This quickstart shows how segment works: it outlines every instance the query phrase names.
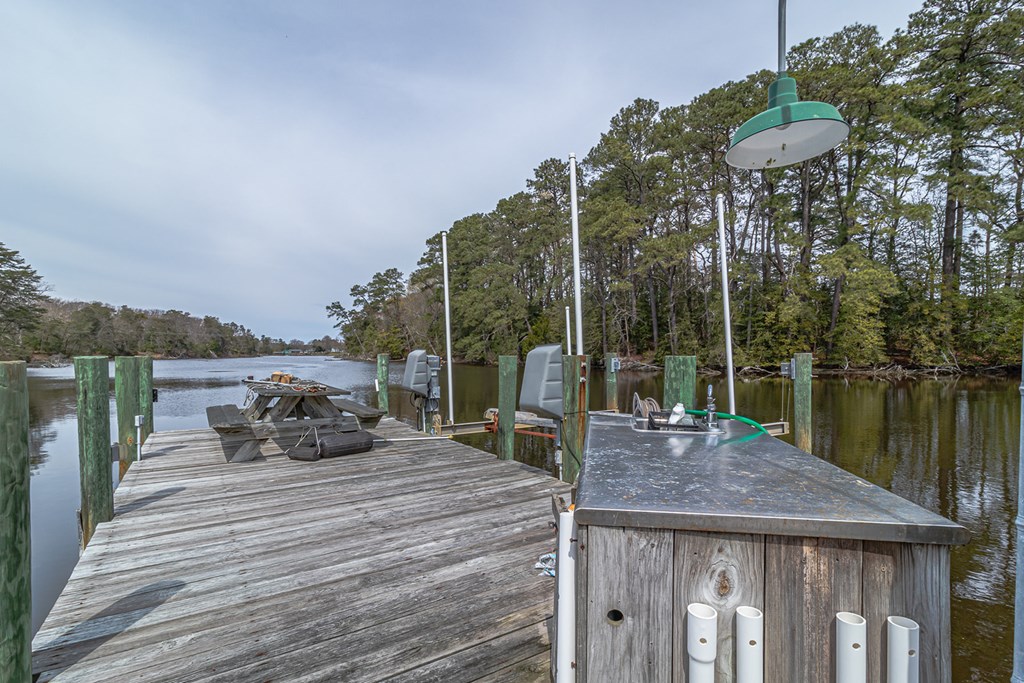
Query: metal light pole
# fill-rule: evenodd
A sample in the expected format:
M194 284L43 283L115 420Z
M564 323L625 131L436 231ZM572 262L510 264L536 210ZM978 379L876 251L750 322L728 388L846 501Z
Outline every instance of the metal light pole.
M584 355L582 320L581 276L580 269L579 240L578 211L576 171L576 158L574 153L570 153L569 157L570 165L570 185L571 209L573 258L574 276L575 311L576 319L576 339L577 355Z
M723 196L717 196L718 217L718 229L723 301L728 394L730 414L736 415L731 328L731 316L729 290L725 227L725 209Z
M450 318L450 308L447 240L447 231L442 231L443 282L444 290L446 341L448 400L448 415L449 423L454 424L454 394L453 385L451 327Z

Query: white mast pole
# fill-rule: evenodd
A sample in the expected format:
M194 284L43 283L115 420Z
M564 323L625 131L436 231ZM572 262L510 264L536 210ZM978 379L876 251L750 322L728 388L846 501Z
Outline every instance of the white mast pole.
M572 351L572 340L571 327L570 308L569 306L565 306L566 339L566 355L571 355Z
M717 198L718 216L719 251L720 255L724 318L726 360L727 368L727 382L730 414L736 415L731 326L731 312L730 305L725 226L725 210L724 197L720 194Z
M581 274L580 269L579 236L576 167L576 158L574 153L570 153L569 157L570 167L570 185L571 207L574 279L576 339L577 355L584 355L582 320Z
M448 264L447 239L447 231L442 231L443 282L444 286L446 341L448 400L448 415L449 423L454 424L454 394L453 385L451 327Z

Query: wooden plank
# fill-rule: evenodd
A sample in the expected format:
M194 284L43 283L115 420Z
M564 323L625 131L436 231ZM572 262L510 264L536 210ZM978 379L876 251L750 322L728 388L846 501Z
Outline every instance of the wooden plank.
M142 435L143 443L139 445L141 448L154 430L153 403L153 358L149 356L142 356L139 361L139 404L144 420Z
M917 622L920 627L920 680L948 683L952 680L950 616L950 568L948 547L922 544L866 543L864 551L864 616L868 621L868 643L869 681L883 681L886 668L886 617L891 616L904 616Z
M588 680L587 638L588 634L588 607L589 569L589 526L579 526L577 530L577 557L576 570L577 574L576 591L577 598L576 605L576 665L577 681L584 682Z
M616 413L619 409L618 405L617 372L613 369L617 362L618 358L616 354L608 354L605 359L605 409Z
M812 415L812 375L813 355L809 353L799 353L794 355L794 419L793 423L794 443L800 449L810 453L813 448Z
M271 407L266 412L258 421L283 421L291 414L294 408L304 397L292 395L280 396L276 403Z
M378 354L377 359L377 374L376 381L378 408L386 414L389 412L389 396L388 392L389 384L389 358L387 354Z
M835 614L840 611L850 611L860 614L862 609L862 546L860 541L829 539L768 536L765 541L765 634L787 633L787 638L765 637L765 680L829 681L834 677L834 662Z
M865 541L863 545L863 573L862 577L863 609L862 616L867 620L867 683L886 683L886 653L887 631L886 620L889 616L903 613L903 605L895 605L894 585L897 544Z
M31 677L31 640L32 632L30 540L31 536L30 512L29 400L26 363L19 362L0 362L0 442L0 557L4 558L0 566L0 664L3 668L0 679L12 681L29 681Z
M137 431L135 425L135 416L141 414L141 407L139 403L139 383L140 357L115 357L115 393L117 416L118 443L120 456L120 478L124 477L130 465L138 459Z
M512 679L516 672L532 680L547 667L546 619L550 618L552 579L538 576L532 565L554 542L546 518L550 494L565 487L537 470L489 456L454 442L400 442L352 458L352 464L294 463L276 456L238 468L216 460L221 441L212 430L189 430L178 439L156 434L147 446L147 457L130 472L116 494L120 517L101 526L36 639L35 670L42 680L76 681L323 680L435 680ZM411 435L409 428L387 420L378 433L394 436Z
M723 683L733 681L735 673L735 648L733 635L736 609L746 604L764 610L764 536L748 535L676 531L675 535L673 592L673 662L674 666L673 681L688 681L688 655L686 647L686 612L688 603L698 602L709 605L718 611L718 640L715 667L717 680Z
M104 356L87 356L74 358L78 424L82 535L83 546L87 545L98 525L111 519L113 515L113 482L110 464L110 442L109 377L108 359Z
M516 356L503 355L499 356L498 379L499 390L498 411L498 457L503 460L514 460L514 442L517 366L517 360Z
M270 406L274 398L267 396L257 395L250 404L243 409L243 413L248 420L254 421L260 420L269 406Z
M671 530L626 529L590 526L588 530L589 555L588 559L587 680L592 683L609 682L653 683L668 682L672 680L672 601L665 598L672 594L673 534Z
M682 402L687 408L692 409L696 408L696 356L665 356L665 369L662 408L669 411L677 403Z
M587 418L589 407L589 356L562 356L563 388L562 471L562 480L570 483L574 482L582 466L587 426Z

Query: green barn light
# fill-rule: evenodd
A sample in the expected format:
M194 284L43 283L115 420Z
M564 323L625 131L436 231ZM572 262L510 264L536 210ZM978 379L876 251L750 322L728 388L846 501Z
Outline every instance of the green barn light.
M758 169L791 165L820 155L832 149L848 136L850 128L834 106L826 103L813 101L800 101L796 91L796 80L786 75L785 46L785 16L786 0L779 0L779 61L778 78L769 88L768 109L745 122L734 134L726 159L727 164L737 168Z

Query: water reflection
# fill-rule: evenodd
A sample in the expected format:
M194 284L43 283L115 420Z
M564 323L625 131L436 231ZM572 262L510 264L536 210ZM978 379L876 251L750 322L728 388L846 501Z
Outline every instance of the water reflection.
M815 454L966 526L973 534L972 544L952 551L954 681L1006 681L1011 672L1016 500L1020 397L1016 381L962 378L955 380L886 381L817 379L813 391ZM32 477L34 625L37 629L77 560L78 463L73 369L29 371ZM261 379L277 369L351 390L353 400L375 405L375 366L371 363L304 358L268 358L195 361L156 361L154 371L160 401L154 406L157 430L205 428L207 405L242 402L246 393L239 381L249 374ZM454 369L456 422L479 421L485 409L497 406L497 368L458 365ZM768 378L737 382L737 411L762 422L793 416L789 380ZM619 408L628 409L633 395L662 397L661 373L620 373L618 383ZM553 470L553 444L550 440L518 436L516 440L517 458L536 467ZM412 423L416 416L407 393L397 389L404 368L400 362L391 364L391 413ZM591 380L590 408L604 409L604 374L594 371ZM485 434L460 437L461 442L496 453L496 436ZM711 381L720 406L726 403L724 381L702 378L701 386Z

